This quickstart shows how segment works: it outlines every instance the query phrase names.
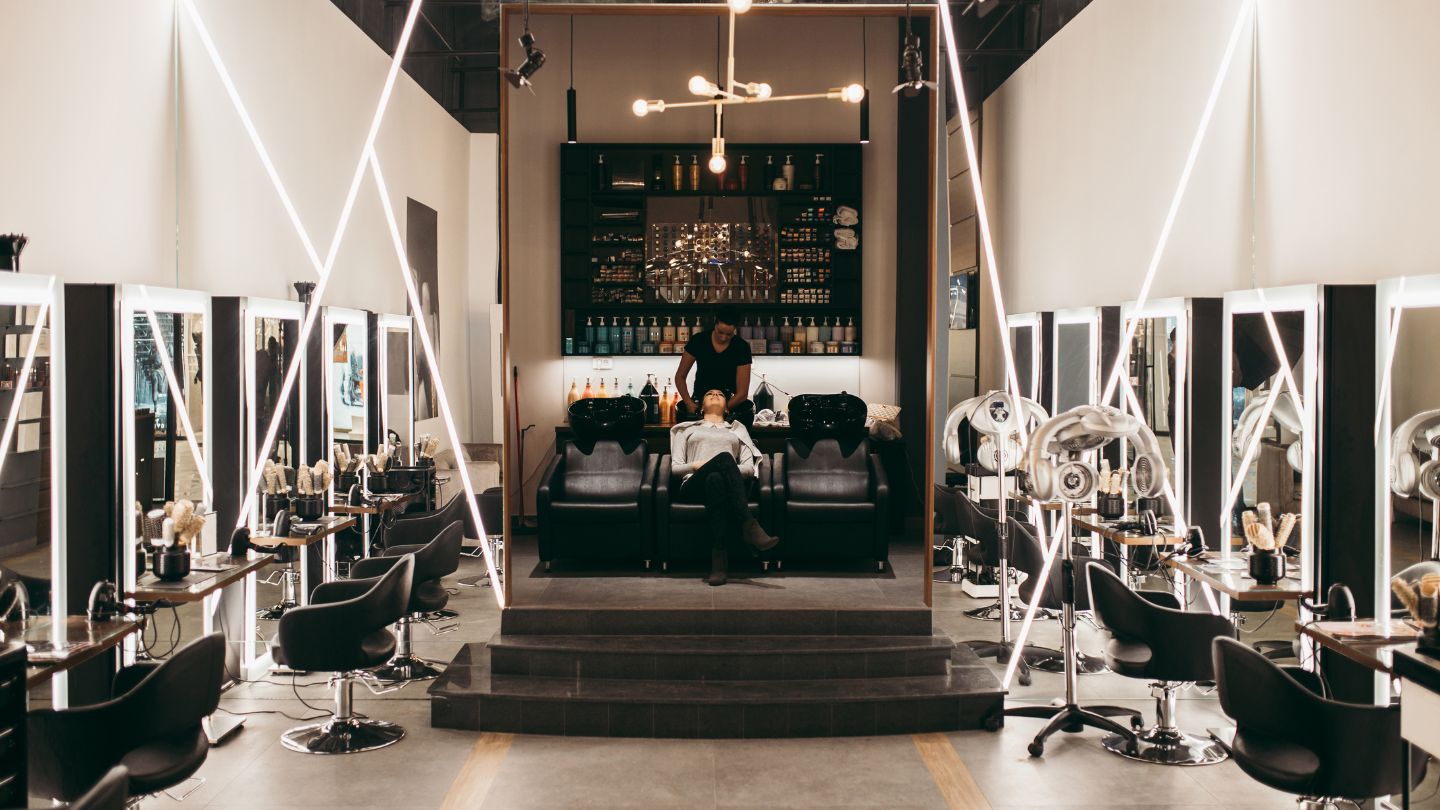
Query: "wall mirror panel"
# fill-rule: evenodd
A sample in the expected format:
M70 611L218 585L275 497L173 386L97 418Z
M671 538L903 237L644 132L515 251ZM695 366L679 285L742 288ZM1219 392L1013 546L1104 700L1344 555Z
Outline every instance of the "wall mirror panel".
M19 619L22 608L30 615L62 615L65 611L64 555L59 506L58 466L60 439L59 392L54 383L59 374L60 350L56 340L56 307L58 285L53 278L0 273L0 333L5 341L0 362L0 468L0 612L0 618Z
M119 351L122 409L122 502L130 507L128 519L122 521L126 538L121 560L125 590L132 591L153 565L153 556L145 556L159 547L183 543L193 555L216 552L213 476L205 430L211 423L211 391L212 369L209 295L197 292L125 284L120 291L120 338ZM212 631L218 598L207 598L203 603L188 603L174 612L172 637L181 643ZM173 535L166 525L165 504L189 500L205 524L193 537L183 529ZM242 628L234 628L230 638L238 638ZM155 653L166 652L164 644Z
M1054 384L1054 398L1050 405L1051 413L1059 413L1076 406L1095 402L1098 395L1097 386L1099 347L1099 310L1094 307L1056 311L1054 318L1053 334L1052 377Z
M1315 477L1314 416L1316 404L1319 287L1305 286L1233 292L1224 297L1223 353L1229 359L1223 375L1224 417L1229 433L1223 480L1227 483L1222 516L1232 542L1221 544L1222 557L1229 558L1244 547L1246 512L1283 544L1288 576L1313 589L1315 578ZM1293 636L1294 604L1284 603L1275 619L1286 636ZM1266 602L1234 603L1233 608L1270 611L1276 607Z
M366 387L372 383L366 379L369 345L366 314L359 310L328 308L325 315L326 353L326 382L327 446L333 465L336 444L342 445L351 456L359 456L371 444L367 432L369 409ZM336 465L336 475L345 471Z
M1122 409L1143 419L1155 433L1168 474L1172 492L1178 500L1186 490L1184 481L1186 437L1186 419L1189 324L1185 302L1181 298L1147 302L1142 309L1131 303L1122 306L1122 329L1129 329L1132 321L1137 321L1133 338L1126 354L1125 388L1121 392ZM1127 443L1127 469L1134 454L1133 444ZM1111 370L1102 367L1100 380L1103 387Z
M1009 316L1007 320L1013 360L1019 384L1021 397L1037 400L1040 391L1041 351L1040 320L1038 313L1023 313Z
M395 457L399 463L412 463L413 445L416 439L414 428L415 416L415 386L416 380L411 316L399 315L380 315L378 321L380 332L379 349L381 428L384 435L383 442L387 447L400 448L401 452Z
M1435 351L1440 342L1440 275L1384 281L1377 285L1377 400L1379 407L1376 427L1376 552L1377 566L1375 615L1385 615L1394 607L1388 579L1398 574L1440 571L1440 536L1435 523L1436 507L1440 502L1440 425L1440 380L1434 372Z

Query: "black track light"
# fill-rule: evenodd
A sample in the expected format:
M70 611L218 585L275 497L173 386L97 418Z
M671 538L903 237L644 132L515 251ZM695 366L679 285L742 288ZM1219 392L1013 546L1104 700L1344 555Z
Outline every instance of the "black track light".
M545 62L545 53L535 45L535 37L527 29L518 40L526 52L526 58L520 66L506 71L505 76L508 81L514 88L531 87L533 75L541 69Z

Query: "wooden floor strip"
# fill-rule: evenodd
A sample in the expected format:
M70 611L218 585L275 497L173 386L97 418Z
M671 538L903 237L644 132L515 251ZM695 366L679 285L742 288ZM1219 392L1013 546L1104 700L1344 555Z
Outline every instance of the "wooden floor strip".
M511 745L514 736L509 734L481 733L441 805L442 810L474 810L482 806Z
M916 735L912 737L921 757L947 804L949 810L990 810L991 806L946 735L938 733Z

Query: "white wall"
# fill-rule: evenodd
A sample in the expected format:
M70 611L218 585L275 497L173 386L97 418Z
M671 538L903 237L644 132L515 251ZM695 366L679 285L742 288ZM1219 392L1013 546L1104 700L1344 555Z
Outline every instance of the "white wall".
M1246 25L1153 288L1152 297L1218 295L1233 289L1312 282L1363 282L1440 270L1440 244L1430 238L1440 183L1440 159L1430 134L1440 129L1440 105L1435 104L1431 78L1440 72L1440 51L1434 48L1440 5L1426 0L1392 0L1381 15L1362 13L1345 0L1266 0L1257 4L1257 23ZM1008 312L1120 303L1135 298L1241 0L1095 0L985 102L982 176L990 203ZM998 334L993 324L993 296L986 285L981 333L986 347L982 374L988 386L1000 382Z
M492 339L492 310L500 303L498 293L499 261L499 136L494 134L472 134L470 144L469 206L468 319L470 355L470 431L473 442L498 443L503 441L503 413L500 383L503 379L503 364L499 359L499 348Z
M28 234L31 242L20 258L23 272L94 282L120 279L173 286L175 281L172 3L116 3L97 0L0 3L0 30L7 31L7 43L0 51L0 96L6 104L0 129L0 152L7 160L0 186L0 232Z
M0 3L0 29L12 32L12 42L0 52L0 95L7 99L6 121L0 127L0 152L10 157L0 189L0 232L20 231L32 237L21 263L25 272L53 274L68 282L140 282L231 295L294 299L293 282L317 278L189 16L171 2L117 3L100 0ZM390 59L328 0L194 1L321 258L329 246ZM419 200L439 213L440 354L462 438L471 428L470 391L489 398L489 381L469 375L470 244L471 216L470 135L406 75L400 74L376 147L403 234L407 196ZM323 303L395 313L408 311L403 285L373 180L364 181ZM488 249L494 253L493 203Z
M530 28L548 57L533 94L523 91L508 94L508 255L511 284L509 362L521 369L521 424L537 424L527 442L527 478L543 463L564 410L564 399L572 377L599 376L586 359L563 359L559 353L559 144L565 139L570 17L533 14ZM704 110L674 110L637 119L629 110L635 98L689 100L686 82L692 74L715 75L717 15L609 16L575 16L575 80L580 140L591 142L702 142L710 138L711 114ZM864 150L863 356L852 359L758 358L755 368L791 392L848 390L872 401L894 402L894 327L895 101L885 89L898 63L898 27L894 18L873 17L868 22L868 80L871 87L871 142ZM777 95L820 91L862 80L861 21L858 17L792 17L751 15L737 19L737 79L771 82ZM764 105L726 112L726 138L733 142L853 142L858 136L857 108L829 100ZM615 358L616 368L604 376L635 376L639 387L647 371L672 376L679 357ZM521 22L519 11L510 11L504 64L518 64L524 56L516 42Z

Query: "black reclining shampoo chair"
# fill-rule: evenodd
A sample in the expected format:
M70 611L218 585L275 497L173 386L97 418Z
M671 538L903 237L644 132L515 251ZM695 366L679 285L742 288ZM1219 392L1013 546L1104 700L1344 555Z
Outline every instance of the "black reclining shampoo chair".
M888 560L889 520L889 484L878 454L870 452L866 439L811 438L788 438L785 451L773 457L773 531L781 539L771 556L784 560L815 558L857 558L874 560L878 570L883 571Z
M448 592L441 584L442 578L458 570L463 536L463 524L456 520L443 529L429 542L423 545L394 545L387 547L383 556L358 561L352 566L351 577L357 579L381 577L407 555L413 555L414 563L407 613L396 622L395 633L397 640L394 656L381 667L372 671L379 679L387 681L423 680L437 678L442 671L440 664L415 655L412 649L412 628L415 621L424 622L438 635L456 629L455 625L436 629L426 616L442 609L448 602Z
M355 680L375 676L363 671L385 663L395 651L397 641L387 628L406 614L415 562L413 556L405 555L382 578L339 580L322 584L313 591L309 605L290 610L280 619L277 636L271 643L273 661L297 671L335 672L336 710L330 721L293 728L282 734L282 744L293 751L316 754L338 754L374 750L400 741L406 731L396 724L357 716L353 710L353 687Z
M1109 637L1105 650L1106 664L1119 675L1150 680L1157 707L1155 724L1133 741L1116 735L1105 739L1103 745L1114 753L1134 759L1170 765L1203 765L1221 762L1226 758L1223 748L1208 737L1184 733L1176 726L1177 691L1187 683L1210 680L1215 676L1209 648L1216 639L1234 639L1237 628L1224 616L1184 611L1173 593L1157 591L1132 591L1110 568L1093 566L1087 570L1094 615Z
M654 490L654 507L657 541L657 553L663 570L671 563L709 560L711 541L704 504L677 501L683 480L671 473L671 455L665 454L659 458L657 481ZM771 463L763 456L758 459L757 476L749 483L748 502L749 511L765 528L773 533L771 522ZM737 545L731 552L748 556L750 546ZM768 558L763 565L768 569Z
M112 684L112 700L93 705L66 709L35 709L28 713L30 792L35 795L72 802L96 785L113 767L123 764L129 773L127 789L131 796L142 796L170 788L190 778L204 763L210 746L201 722L217 709L224 677L225 639L218 631L190 642L165 661L139 663L117 671Z
M539 555L548 570L555 559L593 559L640 560L648 568L655 556L652 509L655 481L659 461L640 440L597 439L588 450L575 442L564 441L543 472L536 499Z

